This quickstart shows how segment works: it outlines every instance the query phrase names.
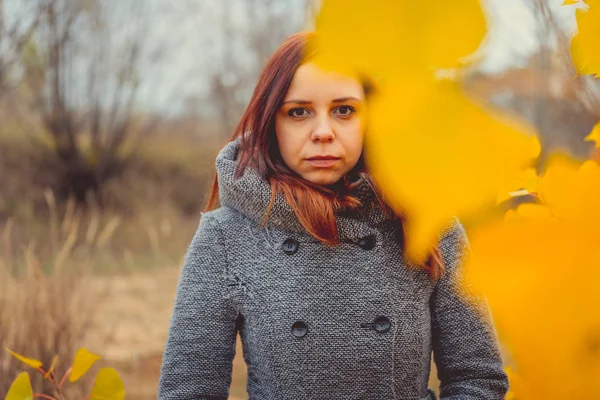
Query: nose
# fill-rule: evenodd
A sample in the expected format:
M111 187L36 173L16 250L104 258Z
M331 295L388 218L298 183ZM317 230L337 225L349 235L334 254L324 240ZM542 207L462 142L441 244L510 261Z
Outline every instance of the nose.
M313 130L311 135L311 139L316 142L327 142L332 141L335 137L331 124L328 118L320 118L317 123Z

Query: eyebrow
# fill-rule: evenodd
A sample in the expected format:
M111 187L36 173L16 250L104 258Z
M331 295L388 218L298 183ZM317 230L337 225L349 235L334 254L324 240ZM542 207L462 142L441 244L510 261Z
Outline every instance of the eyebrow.
M333 103L341 103L346 102L350 100L358 101L362 101L358 98L350 96L346 97L345 97L332 100ZM309 104L313 103L311 101L303 100L288 100L281 103L284 104L290 103L303 104Z

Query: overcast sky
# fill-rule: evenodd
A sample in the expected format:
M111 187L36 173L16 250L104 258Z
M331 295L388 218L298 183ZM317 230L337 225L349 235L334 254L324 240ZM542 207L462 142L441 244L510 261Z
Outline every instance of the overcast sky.
M485 60L481 67L487 72L496 73L508 68L522 64L527 56L537 49L538 43L535 32L535 17L526 5L530 0L490 0L487 7L491 17L489 35L484 50ZM145 95L140 100L147 103L148 107L153 107L152 103L169 103L175 92L180 100L188 93L206 93L206 82L202 76L191 78L177 88L177 82L169 80L182 75L192 75L198 73L197 63L201 46L201 38L206 32L207 27L197 25L200 19L190 18L184 21L176 17L177 13L173 13L174 17L164 12L156 17L158 22L154 34L158 35L177 29L182 37L198 36L198 40L186 40L181 50L174 53L173 59L169 61L164 88L160 88L148 86L144 89L154 92L152 96ZM564 25L571 30L575 29L575 6L562 6L563 0L548 0ZM169 3L177 9L193 14L194 10L207 10L206 4L219 0L173 0ZM214 31L211 35L217 40L219 33ZM297 0L299 8L303 0ZM296 20L296 24L303 25Z
M161 46L166 49L160 63L143 69L138 105L141 109L171 112L179 112L183 99L190 95L205 96L208 90L207 77L218 65L219 51L225 38L219 23L221 19L219 12L223 7L214 6L223 2L232 6L228 8L232 17L244 22L243 7L238 6L248 0L105 0L116 4L143 4L149 21L145 32L150 46ZM530 0L483 0L491 16L487 43L483 50L485 60L482 66L485 71L495 73L514 66L519 66L529 54L536 50L538 43L535 32L535 17L526 5ZM280 16L299 30L305 26L306 19L302 10L307 0L281 0L273 2L275 8L279 8ZM575 30L575 6L562 6L563 0L547 0L567 29ZM19 8L23 0L6 0L7 14ZM127 22L119 22L118 29L130 29ZM298 12L290 13L290 4Z
M539 43L535 33L535 17L526 5L530 0L489 0L488 9L492 18L488 38L488 44L485 51L486 59L483 65L486 71L497 72L521 62L522 58L535 51ZM562 6L563 0L547 0L558 19L563 23L565 28L572 32L576 29L575 13L576 5Z

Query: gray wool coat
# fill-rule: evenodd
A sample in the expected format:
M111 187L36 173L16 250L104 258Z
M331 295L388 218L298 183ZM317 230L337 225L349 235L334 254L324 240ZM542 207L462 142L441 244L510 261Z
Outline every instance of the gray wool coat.
M484 298L458 296L454 285L460 276L461 259L468 247L464 231L457 221L441 235L439 244L447 272L437 283L429 279L426 271L407 265L391 221L373 201L374 195L362 177L357 182L356 194L366 204L356 213L336 216L341 243L334 247L327 247L305 232L284 198L278 194L266 229L259 227L270 199L270 186L252 169L247 169L242 179L234 180L233 176L240 139L226 145L216 158L221 207L203 214L187 252L180 277L160 374L158 398L162 400L223 399L228 398L237 333L241 338L248 371L247 390L250 400L323 400L328 399L417 400L436 399L428 385L432 351L438 369L442 399L503 399L508 387L499 352L496 335Z

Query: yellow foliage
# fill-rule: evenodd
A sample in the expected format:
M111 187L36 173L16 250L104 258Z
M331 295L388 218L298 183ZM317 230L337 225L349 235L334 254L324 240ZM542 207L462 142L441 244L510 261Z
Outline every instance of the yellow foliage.
M592 74L596 75L600 74L600 2L597 0L587 0L588 9L576 9L576 16L578 28L578 33L573 37L571 45L571 53L574 65L579 74Z
M124 385L117 372L112 368L103 368L98 372L91 395L90 400L125 400L125 390Z
M456 81L435 79L436 68L455 68L464 64L464 59L479 47L486 33L486 21L479 0L464 0L457 2L434 0L426 3L405 0L399 1L325 0L316 22L316 62L325 67L352 74L367 74L378 79L378 96L370 101L366 142L367 160L375 177L392 206L407 216L407 258L414 263L424 262L441 231L453 217L471 213L476 208L494 200L497 193L539 154L539 145L533 135L525 135L526 128L489 115L464 95Z
M467 215L479 206L495 199L501 188L506 188L531 162L539 153L539 144L532 132L529 136L522 133L527 128L515 124L510 126L507 121L491 115L467 99L457 83L451 81L423 80L415 81L408 78L396 86L388 87L370 104L366 142L366 155L375 178L381 182L382 191L392 206L407 215L407 258L414 262L421 262L426 258L440 231L452 216Z
M33 392L30 380L29 374L26 372L21 372L17 377L12 383L6 396L4 400L29 400L33 399Z
M41 361L25 357L14 352L7 348L5 348L10 354L21 361L27 365L32 367L32 368L36 369L40 368L43 364Z
M600 308L600 293L597 289L597 283L600 278L600 249L598 242L600 231L600 166L592 161L579 165L564 157L554 157L540 183L539 195L543 205L522 205L504 221L475 231L471 235L472 252L466 267L467 282L486 294L501 337L508 345L519 368L520 375L534 392L516 398L548 400L585 397L600 392Z
M124 385L117 372L111 368L102 368L97 375L90 396L90 400L124 400L124 396L125 392ZM75 355L69 378L70 382L74 382L86 374L96 361L102 357L88 351L84 348L80 348ZM18 375L14 382L13 382L5 400L29 400L33 398L32 390L29 375L25 372ZM37 369L40 373L44 374L45 378L50 378L58 359L58 355L54 358L48 371L41 370L42 362L22 356L6 349L12 355L26 364ZM61 388L62 382L58 385L58 379L50 379L57 391Z
M463 0L459 2L443 0L430 0L426 5L418 1L401 0L397 1L381 0L364 1L360 0L324 0L316 22L316 30L319 34L315 48L321 53L320 59L323 66L344 70L350 67L362 72L386 76L395 76L399 74L429 72L430 68L452 68L461 65L461 59L473 53L480 45L486 33L486 21L479 0Z
M592 131L585 139L587 141L595 141L596 143L595 147L600 149L600 123L597 123L594 127Z
M88 351L87 349L81 347L77 352L74 358L72 369L69 378L70 382L74 382L81 378L92 367L95 362L101 358L101 357Z

